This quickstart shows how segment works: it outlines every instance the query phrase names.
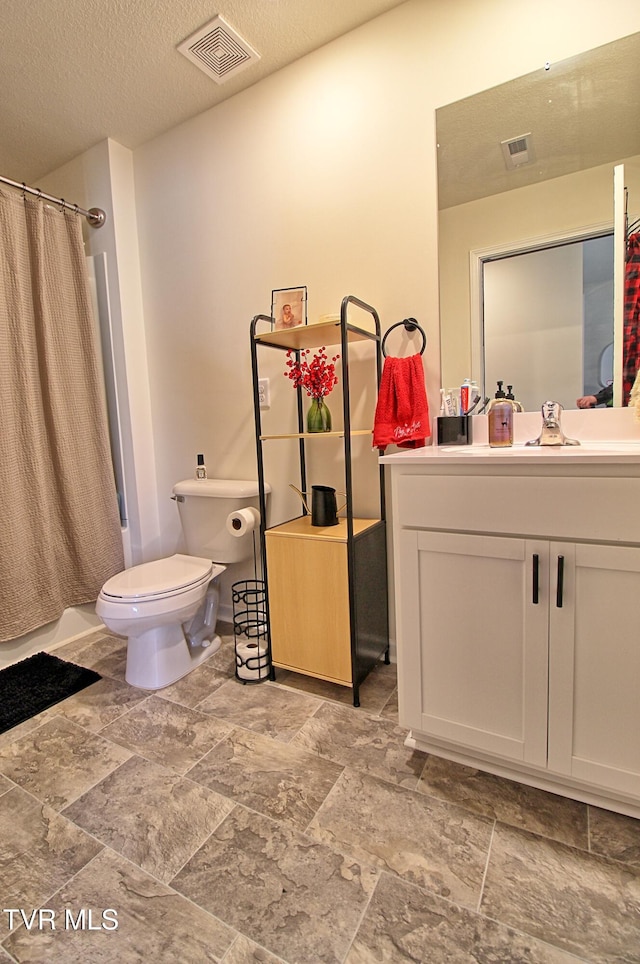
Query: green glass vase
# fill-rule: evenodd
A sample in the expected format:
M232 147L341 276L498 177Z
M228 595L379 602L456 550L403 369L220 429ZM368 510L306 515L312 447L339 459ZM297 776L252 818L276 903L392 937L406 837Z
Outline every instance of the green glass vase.
M332 420L330 411L322 396L318 398L313 398L309 409L307 413L307 431L311 433L330 432L332 427Z

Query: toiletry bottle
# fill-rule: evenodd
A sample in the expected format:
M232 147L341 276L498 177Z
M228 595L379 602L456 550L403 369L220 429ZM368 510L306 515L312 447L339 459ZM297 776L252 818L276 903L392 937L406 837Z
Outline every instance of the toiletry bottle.
M498 380L496 394L489 407L488 414L488 430L489 446L494 447L507 447L513 445L513 407L511 403L506 397L502 388L503 382Z
M204 461L204 454L198 454L197 456L196 479L207 479L207 474L206 467Z
M463 416L466 415L472 403L472 392L471 381L469 378L465 378L460 388L460 410L459 414Z
M507 392L505 397L511 402L514 412L520 412L524 411L522 404L516 399L513 393L513 386L508 384L507 388Z

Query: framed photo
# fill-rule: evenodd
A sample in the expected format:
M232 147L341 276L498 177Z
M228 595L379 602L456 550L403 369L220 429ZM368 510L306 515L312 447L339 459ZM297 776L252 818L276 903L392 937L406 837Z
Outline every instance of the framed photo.
M307 324L307 287L302 287L272 290L272 296L271 315L274 320L275 330L285 330Z

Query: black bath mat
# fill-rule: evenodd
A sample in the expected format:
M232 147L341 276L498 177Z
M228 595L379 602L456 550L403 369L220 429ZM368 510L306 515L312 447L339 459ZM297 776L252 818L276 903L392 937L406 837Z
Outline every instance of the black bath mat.
M0 671L0 733L3 733L99 680L101 676L92 670L77 666L52 655L41 652Z

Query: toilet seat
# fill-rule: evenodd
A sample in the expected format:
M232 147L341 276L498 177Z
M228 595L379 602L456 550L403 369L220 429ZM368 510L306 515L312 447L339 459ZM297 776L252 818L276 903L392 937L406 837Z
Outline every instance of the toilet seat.
M195 589L209 582L213 575L214 565L211 560L179 554L129 568L110 578L104 585L100 595L105 599L115 603L140 603L146 600L156 601Z

